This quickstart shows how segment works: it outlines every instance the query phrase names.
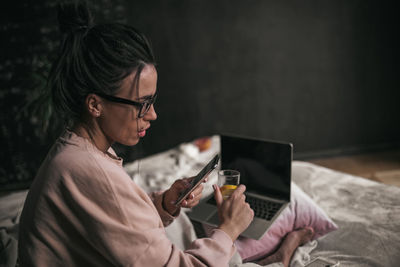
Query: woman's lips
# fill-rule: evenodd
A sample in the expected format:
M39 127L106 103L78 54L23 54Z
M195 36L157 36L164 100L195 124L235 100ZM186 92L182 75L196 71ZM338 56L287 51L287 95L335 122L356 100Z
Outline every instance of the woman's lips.
M141 138L145 136L146 134L146 130L143 130L138 132L139 137L141 137Z
M146 131L150 128L150 125L148 125L143 128L139 129L138 134L139 137L141 138L145 136L146 135Z

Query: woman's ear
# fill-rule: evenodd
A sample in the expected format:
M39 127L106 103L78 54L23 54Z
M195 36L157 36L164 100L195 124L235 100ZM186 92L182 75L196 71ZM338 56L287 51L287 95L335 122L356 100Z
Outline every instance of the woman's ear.
M102 110L102 105L100 97L94 94L89 94L86 98L85 104L89 114L93 117L100 117Z

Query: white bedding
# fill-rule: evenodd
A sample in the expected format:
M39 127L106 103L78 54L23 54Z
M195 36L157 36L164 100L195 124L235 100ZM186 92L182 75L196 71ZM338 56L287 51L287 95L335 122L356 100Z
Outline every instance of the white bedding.
M379 183L362 178L345 174L302 162L294 162L293 167L293 179L313 200L317 202L338 225L339 229L319 239L319 247L310 254L313 256L322 256L340 261L342 266L400 266L400 188Z
M312 257L320 256L340 262L340 266L400 266L400 188L386 185L334 171L304 162L294 161L292 176L294 182L316 202L335 222L339 226L339 230L333 232L298 249L291 263L292 267L302 266ZM170 186L175 179L195 175L201 168L219 149L219 137L213 136L211 148L201 154L193 144L184 144L174 149L125 165L127 171L135 181L147 191L161 190ZM16 252L17 228L20 214L27 192L24 190L0 195L0 266L15 266ZM196 237L193 227L186 215L183 213L173 224L166 228L167 235L175 244L183 249ZM204 195L212 192L211 185L217 181L216 173L214 172L209 176L209 181L206 185ZM240 258L237 253L232 260L230 266L259 266L251 263L242 264Z
M400 188L379 183L362 178L335 171L305 162L294 161L292 167L292 180L320 206L334 221L338 225L339 229L325 236L318 239L318 246L309 254L313 258L319 256L332 260L340 262L340 266L400 266ZM126 165L127 170L145 190L158 189L166 189L176 178L187 177L196 174L207 161L215 154L219 152L219 136L212 136L212 148L200 154L192 143L184 144L174 149L153 156L140 161L140 169L138 173L138 162ZM204 195L210 194L212 190L211 185L216 182L217 178L216 172L213 172L205 189ZM304 260L292 262L291 266L302 266ZM303 252L300 259L307 258L308 254Z

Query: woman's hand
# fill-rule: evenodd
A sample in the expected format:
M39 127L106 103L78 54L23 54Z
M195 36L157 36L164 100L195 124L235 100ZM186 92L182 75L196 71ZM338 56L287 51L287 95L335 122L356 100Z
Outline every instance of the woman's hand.
M223 199L220 189L217 185L214 185L214 195L217 204L220 223L219 229L223 230L225 232L231 237L232 241L235 241L240 234L247 228L252 221L254 217L254 211L250 208L249 204L245 202L245 197L244 192L247 188L243 185L240 185L232 194L228 199L224 200Z
M164 198L163 203L164 209L168 211L171 215L175 215L179 211L180 207L189 208L196 206L199 202L201 198L203 189L203 185L201 184L184 200L183 200L179 206L176 206L175 203L178 199L181 193L189 187L190 187L190 182L193 178L192 176L191 178L187 178L176 180L168 190L164 194ZM203 181L207 183L207 178Z

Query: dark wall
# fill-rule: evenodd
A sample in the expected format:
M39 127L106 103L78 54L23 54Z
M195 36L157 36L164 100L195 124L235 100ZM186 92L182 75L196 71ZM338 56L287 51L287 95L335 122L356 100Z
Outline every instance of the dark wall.
M57 116L52 113L52 109L48 104L48 98L37 98L42 92L46 84L47 77L52 61L55 57L61 37L58 28L56 6L57 1L49 0L34 1L30 0L21 0L17 1L9 1L0 8L0 142L1 151L0 156L0 189L14 189L28 186L33 178L41 162L44 158L49 148L64 126ZM97 21L114 21L125 22L126 18L125 9L125 0L96 0L91 6Z
M132 3L129 7L129 22L145 32L152 40L159 64L159 89L160 95L156 108L160 117L153 125L143 143L142 150L151 152L168 148L178 143L204 135L221 132L228 132L264 138L292 141L297 155L321 152L355 150L397 143L400 134L399 105L399 43L397 39L399 20L395 5L385 1L262 1L210 1L152 1L144 3Z
M92 1L97 21L117 21L131 23L151 38L158 60L159 82L159 97L155 107L159 116L142 142L135 148L117 147L127 161L170 148L178 144L202 136L223 132L228 132L256 137L289 141L293 143L296 157L318 154L331 154L397 145L400 134L399 107L399 73L398 8L394 1L360 0L268 1L263 0L235 1L220 0L184 1L150 1L101 0ZM0 22L1 45L0 62L0 134L1 148L0 188L15 182L29 183L57 134L57 117L36 112L32 101L43 86L59 41L55 12L55 1L47 0L40 1L22 0L8 3L1 11Z

